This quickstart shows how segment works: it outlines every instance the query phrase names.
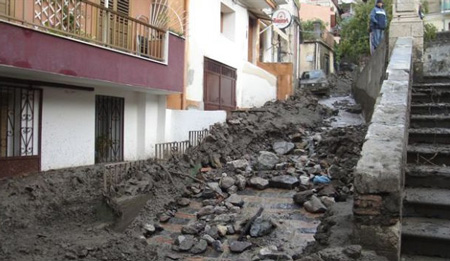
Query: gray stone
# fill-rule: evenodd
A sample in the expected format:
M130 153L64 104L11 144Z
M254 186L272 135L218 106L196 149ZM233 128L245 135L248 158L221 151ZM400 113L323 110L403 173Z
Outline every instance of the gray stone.
M231 235L235 234L235 231L233 226L231 225L227 225L227 235Z
M170 220L171 216L166 214L162 214L159 219L160 222L163 223L168 222Z
M300 179L300 184L301 184L306 186L310 184L310 180L308 176L302 175L298 178Z
M275 170L282 170L286 169L289 165L289 164L285 162L283 163L279 163L275 165Z
M223 177L222 177L219 183L219 185L221 189L225 189L225 190L229 188L234 185L235 181L235 179L231 177L225 176Z
M273 223L269 220L261 218L263 217L258 217L251 226L250 231L250 235L253 237L260 237L268 234L272 231L273 225Z
M287 154L292 151L295 148L295 144L290 142L282 141L278 141L280 142L275 142L273 145L273 150L279 155L283 155Z
M273 153L265 151L261 151L260 153L259 151L258 164L258 169L263 170L272 170L277 163L279 162L279 158Z
M230 168L244 170L249 166L249 162L245 159L238 159L240 160L236 160L229 162L227 162L227 166L232 167Z
M207 234L204 234L201 238L204 240L206 240L208 244L212 244L215 240L214 238Z
M259 250L258 255L259 259L264 260L278 260L289 261L293 260L291 256L287 254L283 253L279 253L277 247L272 245L271 246L265 247Z
M214 218L214 222L217 223L226 223L233 222L235 220L236 214L222 214L220 215L219 215Z
M230 203L235 206L242 207L244 205L244 201L243 201L242 197L236 194L231 195L228 199L227 197L226 202Z
M182 227L181 231L183 234L196 235L203 231L205 227L205 224L202 222L192 222Z
M145 224L144 227L145 232L151 235L151 234L155 233L156 229L154 225L152 224Z
M227 189L228 194L236 194L239 189L238 188L236 185L235 185L231 186L231 187Z
M202 239L201 239L192 247L193 248L189 251L194 254L199 254L205 252L207 248L208 244L206 240Z
M215 226L214 226L210 228L206 230L205 229L205 233L210 236L210 237L214 239L218 239L220 237L219 235L219 231L217 227Z
M180 251L189 251L193 246L196 242L196 239L191 235L182 235L177 237L176 245L178 245Z
M326 212L327 208L326 207L320 200L320 199L313 195L310 200L304 203L303 205L306 210L311 213L322 213Z
M219 193L222 193L222 191L220 187L218 182L209 182L208 184L207 182L208 187L213 190Z
M267 188L269 185L269 181L265 179L258 177L252 177L249 182L251 186L261 190Z
M223 214L229 211L228 210L225 206L216 206L214 209L214 214L218 215Z
M335 197L337 194L337 192L333 185L327 185L318 191L318 196L322 196Z
M190 200L186 198L180 198L177 202L178 205L182 207L188 206L190 204Z
M223 246L221 241L217 240L216 240L212 243L212 247L218 252L223 252Z
M292 189L299 184L299 180L295 177L288 175L282 175L280 176L276 176L271 179L269 184L270 184L271 187L277 188L288 189Z
M362 250L362 246L360 245L349 245L351 246L347 246L343 251L344 254L351 258L356 259L360 258Z
M294 175L296 172L296 168L294 167L289 167L286 171L287 174Z
M210 206L210 205L212 206L216 204L216 200L214 199L206 199L202 201L202 205L205 206Z
M214 214L214 206L206 206L202 208L197 212L197 217L199 218L203 216L208 215Z
M335 199L332 197L323 196L319 198L321 199L321 200L324 205L328 208L332 206L334 203L335 205Z
M248 242L238 241L232 241L230 245L230 251L236 253L240 253L248 249L252 246L252 243Z
M246 186L246 179L243 175L239 174L235 176L236 180L236 183L235 183L239 190L244 190Z
M241 208L236 206L232 206L234 207L229 208L230 213L240 213L241 212Z
M307 190L305 191L304 191L297 193L293 196L293 201L296 203L300 205L302 205L309 200L309 199L314 193L314 191L312 190Z

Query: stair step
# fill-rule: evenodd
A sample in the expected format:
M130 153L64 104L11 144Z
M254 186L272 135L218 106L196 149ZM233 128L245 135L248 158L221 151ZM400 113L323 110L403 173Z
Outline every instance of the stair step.
M450 103L424 103L414 104L415 103L411 104L411 114L450 114Z
M450 144L434 144L418 143L408 145L407 152L407 162L410 163L430 165L450 165Z
M442 82L440 83L414 83L412 87L413 87L414 90L428 89L441 90L450 90L450 82Z
M423 187L446 188L450 188L450 167L435 166L429 165L422 165L408 164L406 168L405 177L405 185L409 187Z
M446 189L424 188L406 188L405 191L403 217L426 217L431 218L450 219L450 190Z
M415 103L421 102L422 103L446 103L450 102L450 91L435 91L431 89L423 89L425 90L415 91L413 89L412 96L412 102Z
M403 218L402 229L402 253L407 254L423 255L450 258L450 220L427 218L407 217L409 218Z
M435 143L450 144L450 129L444 128L416 128L418 129L412 128L414 129L409 129L409 142L412 143Z
M413 128L450 128L450 114L449 116L445 115L411 115L410 120L410 127Z
M403 261L448 261L448 259L437 257L422 256L414 255L402 255L400 260Z

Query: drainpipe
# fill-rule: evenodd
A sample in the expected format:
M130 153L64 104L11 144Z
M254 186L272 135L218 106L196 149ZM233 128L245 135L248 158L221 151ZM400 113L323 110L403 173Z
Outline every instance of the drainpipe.
M185 45L184 56L185 54L184 61L184 66L183 87L183 92L181 96L181 109L184 110L186 109L186 92L188 81L188 67L189 47L189 39L187 35L189 21L190 11L189 13L189 8L190 0L184 0L185 12L186 17L185 18L185 28L184 32L185 40Z

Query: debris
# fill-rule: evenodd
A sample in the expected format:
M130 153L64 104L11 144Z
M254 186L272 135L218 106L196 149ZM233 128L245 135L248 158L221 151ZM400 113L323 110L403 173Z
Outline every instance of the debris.
M245 159L238 159L240 160L236 160L228 162L227 161L227 166L231 167L234 170L244 170L249 166L249 162Z
M244 202L241 196L234 194L232 195L228 198L227 197L226 202L228 202L235 206L242 207L243 207L244 203Z
M283 155L287 154L293 150L295 148L295 144L291 142L281 141L277 141L279 142L275 142L272 147L273 147L273 150L279 155Z
M272 220L264 219L262 217L258 217L253 223L251 226L250 231L250 235L253 237L259 237L264 236L268 234L272 231L273 225L274 224L270 221Z
M236 253L240 253L248 249L252 246L252 243L248 242L238 241L232 241L230 245L230 251Z
M197 254L204 253L206 251L208 244L206 240L202 239L201 239L191 248L190 252L193 254Z
M309 212L314 213L324 213L327 209L320 200L320 199L314 195L310 197L312 198L311 199L303 204L304 208Z
M265 179L258 177L254 177L250 179L249 183L251 186L256 188L262 190L268 187L269 185L269 181Z
M282 175L280 176L276 176L271 179L270 182L269 181L271 187L277 188L288 189L292 189L299 184L299 180L297 178L290 175Z
M302 205L307 201L308 201L310 197L314 194L314 190L307 190L305 191L304 191L297 193L293 196L293 201L296 203L300 205Z
M259 170L272 170L277 163L279 162L279 158L273 153L266 151L260 151L259 154L257 166Z
M318 175L313 178L313 183L316 184L327 184L331 182L331 180L326 176L320 176Z
M245 226L242 230L241 232L238 240L240 241L249 233L251 226L255 221L262 213L264 209L263 207L260 207L256 214L247 222Z

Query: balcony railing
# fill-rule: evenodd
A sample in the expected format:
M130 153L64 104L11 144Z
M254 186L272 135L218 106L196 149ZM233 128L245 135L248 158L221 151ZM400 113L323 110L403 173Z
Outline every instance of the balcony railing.
M153 59L163 61L165 57L165 45L167 30L153 26L143 21L133 18L100 5L86 0L0 0L0 19L30 27L39 30L50 33L57 34L129 53L135 55Z
M323 42L331 48L334 48L334 43L335 43L333 34L327 31L322 31L318 32L312 31L304 31L303 34L303 39L306 41L315 41L319 40Z

